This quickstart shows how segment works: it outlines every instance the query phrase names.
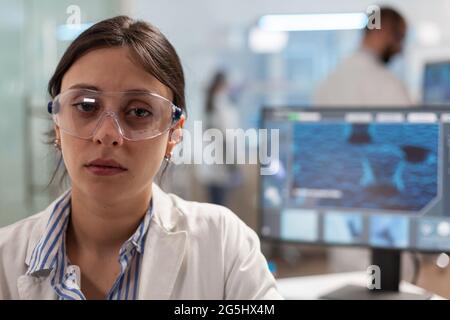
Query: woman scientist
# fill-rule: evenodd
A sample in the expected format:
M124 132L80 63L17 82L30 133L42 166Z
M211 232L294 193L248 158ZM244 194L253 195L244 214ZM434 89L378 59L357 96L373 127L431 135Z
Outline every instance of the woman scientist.
M70 45L56 68L48 87L52 100L47 107L54 121L54 143L62 158L71 180L71 187L42 212L0 230L0 299L280 299L274 279L269 271L256 234L230 211L222 206L186 201L172 194L164 193L153 181L163 161L170 160L172 150L179 141L185 118L184 76L179 59L173 47L159 30L146 23L119 16L97 23L84 32Z

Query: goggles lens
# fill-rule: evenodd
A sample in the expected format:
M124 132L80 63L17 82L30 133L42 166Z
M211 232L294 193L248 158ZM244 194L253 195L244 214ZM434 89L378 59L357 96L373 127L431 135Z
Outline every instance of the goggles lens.
M154 93L148 92L102 92L85 89L70 89L58 95L49 104L49 111L52 115L55 122L63 131L80 138L88 139L92 138L97 128L102 123L105 116L110 116L114 118L120 132L125 139L132 140L139 140L153 138L167 131L181 118L182 110L167 99Z

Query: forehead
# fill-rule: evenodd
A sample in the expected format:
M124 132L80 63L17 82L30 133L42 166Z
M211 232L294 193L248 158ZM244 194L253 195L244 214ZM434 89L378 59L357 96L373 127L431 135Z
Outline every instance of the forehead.
M159 81L135 61L129 48L125 47L101 48L90 51L77 59L65 74L62 80L61 92L79 84L83 84L95 87L102 91L123 91L140 90L144 89L158 94L172 101L172 95L171 90Z

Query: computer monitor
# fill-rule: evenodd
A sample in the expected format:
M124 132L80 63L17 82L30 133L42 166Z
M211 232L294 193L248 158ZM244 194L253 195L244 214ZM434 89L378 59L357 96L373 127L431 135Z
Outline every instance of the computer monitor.
M427 105L450 105L450 59L445 61L430 62L425 64L423 76L423 103Z
M382 264L387 260L388 266L380 266L385 290L398 291L400 267L400 251L405 250L428 252L450 251L450 197L445 193L450 187L449 147L450 143L450 110L422 108L415 109L393 108L357 110L353 108L265 108L262 112L261 128L279 129L279 141L269 141L269 146L273 143L279 143L279 158L266 165L268 174L260 177L260 234L263 239L325 245L364 246L373 248L373 264Z

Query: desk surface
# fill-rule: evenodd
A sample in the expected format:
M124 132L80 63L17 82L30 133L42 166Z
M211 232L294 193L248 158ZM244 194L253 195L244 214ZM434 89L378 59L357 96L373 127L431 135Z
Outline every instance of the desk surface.
M321 275L299 277L283 278L277 279L278 291L287 299L308 299L306 300L318 299L325 294L349 284L357 285L365 287L367 282L367 274L364 272L351 272L347 273L340 273ZM425 292L425 290L403 280L400 284L400 291L403 292L420 294ZM436 300L444 299L444 298L434 294L431 299Z

